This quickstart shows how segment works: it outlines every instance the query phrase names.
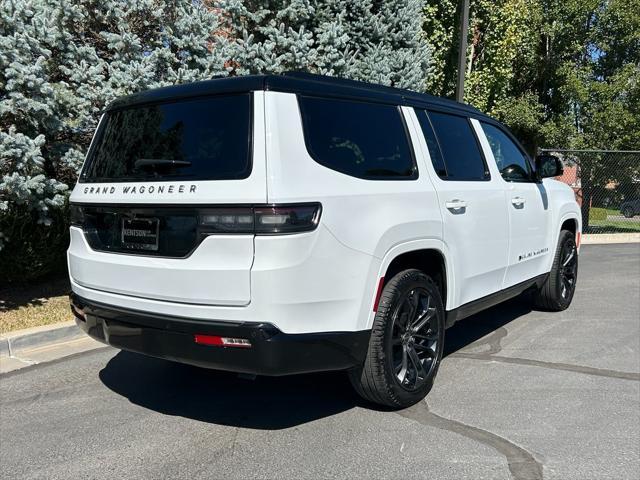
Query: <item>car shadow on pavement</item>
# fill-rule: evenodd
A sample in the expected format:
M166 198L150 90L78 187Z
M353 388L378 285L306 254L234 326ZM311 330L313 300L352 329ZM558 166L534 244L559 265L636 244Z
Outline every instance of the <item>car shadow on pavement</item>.
M377 406L369 404L359 398L350 385L345 372L331 372L281 377L258 377L254 380L244 379L235 374L190 366L127 352L118 352L100 372L99 376L104 385L114 392L125 397L132 403L166 415L178 416L215 424L257 429L274 430L292 427L349 410L357 406L382 410ZM469 345L530 311L526 303L516 299L460 321L446 332L445 357Z
M351 388L347 376L342 372L331 372L281 377L258 377L254 380L247 380L235 374L186 365L127 352L120 352L111 359L99 375L103 384L113 391L127 398L133 403L158 412L216 424L258 429L273 430L292 427L349 410L358 404L359 400Z
M444 356L445 357L473 344L482 338L505 326L514 320L527 314L532 311L532 302L527 293L478 313L472 316L459 321L446 331L445 339Z

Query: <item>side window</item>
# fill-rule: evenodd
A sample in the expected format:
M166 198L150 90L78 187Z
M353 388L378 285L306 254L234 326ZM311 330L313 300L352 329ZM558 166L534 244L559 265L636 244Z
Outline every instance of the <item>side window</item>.
M480 150L477 139L468 118L461 116L430 111L429 116L444 158L447 173L446 180L461 181L480 181L490 179L490 174Z
M503 178L508 181L525 182L532 181L532 171L531 166L527 158L513 141L499 128L487 123L482 122L481 124L497 164L499 170Z
M307 149L315 161L329 168L354 177L375 180L404 180L417 178L417 173L403 118L398 106L333 99L299 96L298 99L301 112Z
M447 175L447 171L439 144L426 111L418 111L416 113L427 144L433 167L440 178L446 179Z

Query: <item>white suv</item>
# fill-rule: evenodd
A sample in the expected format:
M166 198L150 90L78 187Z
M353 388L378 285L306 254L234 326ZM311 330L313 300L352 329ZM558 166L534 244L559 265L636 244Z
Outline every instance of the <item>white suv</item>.
M442 357L445 328L462 318L531 289L538 305L548 310L563 310L570 304L576 285L581 216L571 188L559 182L542 178L560 175L563 166L554 156L537 157L535 166L505 126L469 106L409 91L307 74L219 79L149 91L114 101L103 115L71 199L72 223L68 262L73 291L72 308L81 327L92 337L119 348L201 366L259 375L278 375L327 370L347 369L357 392L370 401L396 407L414 404L429 392Z

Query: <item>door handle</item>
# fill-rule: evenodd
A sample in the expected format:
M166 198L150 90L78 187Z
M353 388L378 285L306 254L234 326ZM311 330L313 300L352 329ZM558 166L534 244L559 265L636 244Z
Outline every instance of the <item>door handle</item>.
M445 203L446 208L450 210L458 211L463 209L467 207L467 203L465 201L457 199L453 200Z
M525 199L521 197L514 197L513 199L512 197L511 203L515 206L523 206L525 203Z

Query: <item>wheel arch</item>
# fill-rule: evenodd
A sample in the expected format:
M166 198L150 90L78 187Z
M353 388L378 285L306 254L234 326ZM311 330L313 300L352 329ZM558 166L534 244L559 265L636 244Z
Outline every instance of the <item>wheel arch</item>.
M453 303L455 285L453 275L453 266L445 244L439 240L416 240L397 245L388 251L381 262L376 283L376 289L369 311L367 328L372 327L375 314L374 308L378 290L397 273L405 269L414 268L424 271L434 279L440 288L445 309Z
M578 249L580 246L580 240L582 228L581 221L576 212L570 212L565 214L559 219L558 226L555 232L555 236L554 238L556 243L559 237L562 230L567 230L573 233Z
M562 230L567 230L573 232L579 253L580 249L582 224L576 212L571 211L561 216L555 227L552 231L554 235L550 240L550 251L549 260L545 268L545 273L551 270L553 259L555 255L558 244L558 240Z
M560 231L565 230L567 230L571 232L572 232L575 236L578 231L578 222L576 218L572 217L570 217L563 221L562 225L561 226Z
M446 275L447 270L444 257L441 251L434 249L421 249L407 251L399 254L392 259L384 273L385 284L398 273L404 270L414 268L422 271L431 277L437 285L440 290L441 296L446 307L447 284Z

